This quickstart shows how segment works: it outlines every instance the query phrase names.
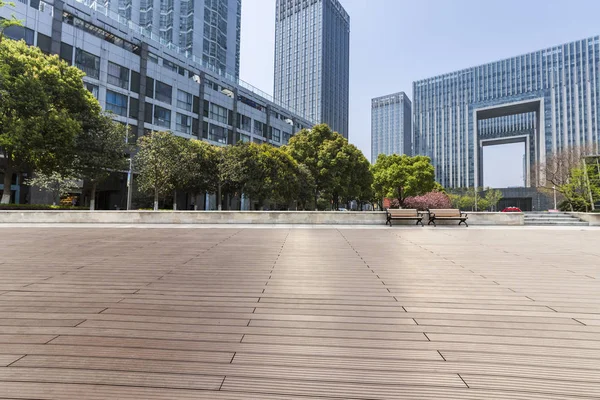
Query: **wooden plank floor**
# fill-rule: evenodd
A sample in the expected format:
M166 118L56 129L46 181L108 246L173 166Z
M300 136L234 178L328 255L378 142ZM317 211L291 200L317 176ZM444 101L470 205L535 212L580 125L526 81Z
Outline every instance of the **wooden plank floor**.
M0 228L0 399L269 399L569 399L600 398L600 230L470 229L192 229L40 228Z

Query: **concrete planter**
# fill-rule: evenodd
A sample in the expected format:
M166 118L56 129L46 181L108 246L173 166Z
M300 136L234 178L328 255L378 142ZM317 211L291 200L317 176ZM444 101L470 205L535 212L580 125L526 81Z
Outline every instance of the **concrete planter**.
M600 226L600 213L592 213L572 212L568 213L572 215L573 215L580 219L580 220L585 221L589 223L589 226Z
M327 212L305 211L155 211L62 211L58 210L46 211L35 211L11 210L9 211L0 211L0 223L92 223L115 224L298 224L321 225L384 225L386 218L385 212ZM468 224L473 225L523 225L523 213L490 213L474 212L469 214ZM414 221L410 222L394 221L394 225L414 225ZM439 225L447 224L455 226L456 222L439 223ZM428 224L425 218L423 224Z

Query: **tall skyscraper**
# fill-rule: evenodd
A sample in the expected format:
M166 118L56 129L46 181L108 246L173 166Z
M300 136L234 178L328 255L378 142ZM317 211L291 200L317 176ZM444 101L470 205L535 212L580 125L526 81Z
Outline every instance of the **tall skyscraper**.
M163 44L173 44L203 60L208 66L227 73L235 77L239 77L240 57L241 9L241 0L106 0L105 5L112 11L117 13L121 17L131 20L158 37Z
M310 120L329 124L331 128L348 138L349 86L349 34L350 20L349 16L337 0L276 0L276 22L274 99L282 104L295 110Z
M411 136L412 132L411 117L412 108L410 100L404 92L397 93L372 99L371 120L371 162L374 164L379 154L411 154Z
M575 147L587 149L593 147L597 152L599 140L598 114L600 110L600 36L585 39L474 67L418 81L413 83L413 152L430 156L436 169L436 178L445 188L483 186L483 146L521 142L526 147L526 187L534 187L546 184L543 172L532 174L535 165L543 165L549 156L566 149Z

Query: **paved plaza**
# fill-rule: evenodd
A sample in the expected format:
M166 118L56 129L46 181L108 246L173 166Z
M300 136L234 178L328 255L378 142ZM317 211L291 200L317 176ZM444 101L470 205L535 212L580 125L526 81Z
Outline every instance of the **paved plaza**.
M477 228L287 229L248 229L233 227L220 229L24 227L0 227L0 399L268 399L566 399L600 398L600 229L483 229Z

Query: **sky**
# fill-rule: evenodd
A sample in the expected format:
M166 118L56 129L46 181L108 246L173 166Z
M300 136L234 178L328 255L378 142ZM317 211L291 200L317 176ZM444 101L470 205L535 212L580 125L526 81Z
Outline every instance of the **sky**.
M488 145L483 147L483 186L495 188L521 187L525 186L524 155L525 157L525 141L518 143L514 143L498 145Z
M350 16L350 116L349 141L361 149L370 160L370 106L372 98L403 91L412 99L412 82L421 79L509 57L600 34L600 0L504 0L500 1L478 0L339 0ZM273 94L275 0L242 0L241 53L240 78L268 93Z

